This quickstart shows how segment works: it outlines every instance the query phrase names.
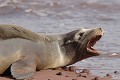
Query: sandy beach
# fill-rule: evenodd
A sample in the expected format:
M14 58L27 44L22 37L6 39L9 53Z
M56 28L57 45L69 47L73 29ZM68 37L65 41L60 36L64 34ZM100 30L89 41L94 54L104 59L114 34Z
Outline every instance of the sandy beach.
M63 70L64 69L50 70L52 69L45 70L37 71L33 77L27 80L112 80L112 75L111 74L107 74L103 77L97 76L97 74L95 75L93 75L89 69L85 69L81 70L82 71L77 70L75 66L70 66L72 67L67 67L67 68ZM0 80L15 80L11 77L13 76L2 76L1 75Z

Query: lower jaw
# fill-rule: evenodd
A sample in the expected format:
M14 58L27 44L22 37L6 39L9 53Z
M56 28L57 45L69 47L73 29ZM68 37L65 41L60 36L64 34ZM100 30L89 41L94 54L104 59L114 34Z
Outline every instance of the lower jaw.
M87 51L91 54L89 55L96 56L100 55L100 52L97 50L92 50L88 48L87 47Z

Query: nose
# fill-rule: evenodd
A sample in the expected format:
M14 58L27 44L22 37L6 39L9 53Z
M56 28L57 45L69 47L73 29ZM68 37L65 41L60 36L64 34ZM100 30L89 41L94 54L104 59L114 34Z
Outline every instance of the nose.
M102 34L103 36L104 32L102 28L98 28L98 30L102 32L101 34Z

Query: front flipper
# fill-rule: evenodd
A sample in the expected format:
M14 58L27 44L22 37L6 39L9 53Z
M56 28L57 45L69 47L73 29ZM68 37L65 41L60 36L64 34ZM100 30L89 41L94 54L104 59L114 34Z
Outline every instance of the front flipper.
M24 80L22 79L28 79L33 76L36 70L36 66L35 61L30 58L25 58L27 59L23 58L25 59L21 59L11 65L11 73L14 78L18 80L22 80L20 79Z

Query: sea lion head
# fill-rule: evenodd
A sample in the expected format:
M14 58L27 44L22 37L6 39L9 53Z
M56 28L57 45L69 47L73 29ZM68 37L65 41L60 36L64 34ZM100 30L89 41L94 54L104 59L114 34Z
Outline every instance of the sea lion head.
M81 60L92 56L96 56L100 55L100 53L97 49L93 48L93 47L98 40L103 36L103 30L100 28L94 28L90 29L80 28L82 29L78 29L67 34L68 38L67 36L66 39L63 41L66 43L63 43L67 46L71 46L70 47L72 46L75 52L77 57Z

